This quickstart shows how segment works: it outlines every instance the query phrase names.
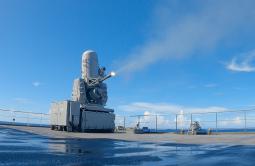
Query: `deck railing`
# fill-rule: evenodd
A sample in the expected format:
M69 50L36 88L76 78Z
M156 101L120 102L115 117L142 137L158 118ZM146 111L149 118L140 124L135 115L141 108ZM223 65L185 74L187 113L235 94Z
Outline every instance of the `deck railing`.
M126 128L133 128L137 126L141 127L148 127L152 131L156 132L165 131L174 132L182 130L184 131L189 129L191 123L197 121L201 125L202 129L209 130L216 132L220 132L225 131L229 132L233 131L246 132L255 132L255 108L251 109L235 110L208 112L196 112L190 113L168 114L148 114L144 115L122 116L115 116L115 125L120 126ZM4 109L0 109L0 124L18 125L39 126L50 126L50 115L45 113L40 113L21 111Z
M150 114L144 115L124 116L120 116L116 117L116 125L119 125L127 127L131 127L133 128L137 126L141 127L147 127L156 132L161 131L169 131L175 132L180 130L185 131L189 130L190 126L193 122L198 121L203 130L208 130L216 132L255 132L255 109L230 110L226 111L204 112L182 113L176 114Z
M19 125L36 126L48 126L49 124L49 114L43 113L30 112L13 110L5 109L0 109L0 124L8 124Z

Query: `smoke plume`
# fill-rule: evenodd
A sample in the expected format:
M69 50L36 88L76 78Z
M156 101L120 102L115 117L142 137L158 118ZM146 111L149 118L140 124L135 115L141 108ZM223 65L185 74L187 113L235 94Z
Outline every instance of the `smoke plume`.
M121 67L116 71L119 73L131 73L145 68L152 64L162 60L168 60L174 58L182 58L187 56L191 56L201 51L210 50L214 48L218 45L227 40L231 40L231 35L245 32L248 28L246 27L254 27L255 13L254 11L255 1L248 1L235 0L231 1L192 1L195 9L183 10L184 12L173 11L175 5L180 5L174 1L164 3L157 6L153 16L152 23L150 33L151 35L144 43L132 50L130 54L124 57L128 57L121 63ZM181 5L185 7L185 3Z

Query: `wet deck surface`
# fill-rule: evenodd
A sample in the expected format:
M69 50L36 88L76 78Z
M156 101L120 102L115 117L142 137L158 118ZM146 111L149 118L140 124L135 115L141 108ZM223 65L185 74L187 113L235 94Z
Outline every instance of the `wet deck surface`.
M153 142L157 143L162 142L166 142L186 144L217 144L240 145L255 145L255 133L251 133L247 134L244 133L240 134L232 134L206 135L180 135L172 133L156 134L135 134L131 131L127 131L126 133L77 133L69 132L55 131L48 129L50 128L39 127L17 126L3 126L1 127L11 128L19 130L52 138L63 138L86 139L108 139L115 140L130 141Z
M168 142L155 142L133 141L126 141L113 139L99 138L82 138L60 137L51 137L4 127L0 127L0 165L72 165L94 165L98 166L105 165L189 165L193 166L202 165L237 165L254 165L255 161L255 146L251 145L240 145L208 144L204 145L200 144L183 144Z

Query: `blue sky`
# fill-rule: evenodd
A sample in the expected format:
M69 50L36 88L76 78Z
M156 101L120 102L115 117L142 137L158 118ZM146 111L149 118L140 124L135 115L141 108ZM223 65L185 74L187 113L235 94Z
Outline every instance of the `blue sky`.
M109 71L114 70L118 72L117 77L107 80L109 97L107 106L115 109L116 114L121 115L138 114L147 111L153 112L174 113L181 109L185 112L198 110L200 111L221 110L244 107L249 107L255 104L255 90L254 81L255 63L254 65L255 51L255 13L253 9L254 1L184 1L152 1L148 0L132 1L124 0L94 1L40 0L36 1L28 0L0 0L0 75L1 79L0 90L0 107L10 109L48 113L51 102L70 98L73 80L81 75L81 54L89 48L98 52L100 65L105 66Z

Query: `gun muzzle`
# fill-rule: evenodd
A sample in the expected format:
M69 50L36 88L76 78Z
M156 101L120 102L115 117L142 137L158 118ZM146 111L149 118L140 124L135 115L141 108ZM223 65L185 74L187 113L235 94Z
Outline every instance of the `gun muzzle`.
M102 82L111 77L113 77L117 74L116 73L112 71L113 72L111 72L103 78L99 81Z

